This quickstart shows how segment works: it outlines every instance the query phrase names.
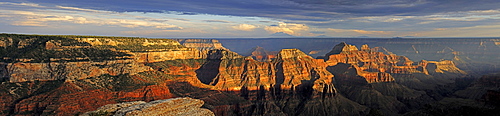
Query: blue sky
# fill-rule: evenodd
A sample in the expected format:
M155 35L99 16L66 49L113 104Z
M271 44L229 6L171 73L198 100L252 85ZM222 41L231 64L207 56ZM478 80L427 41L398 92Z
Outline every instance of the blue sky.
M275 33L284 33L295 36L308 37L322 36L339 37L356 37L360 36L379 37L402 37L406 36L423 37L500 37L500 3L496 0L0 0L0 33L54 34L96 35L115 36L129 36L175 38L179 37L198 38L231 38L248 37L253 38L268 37Z

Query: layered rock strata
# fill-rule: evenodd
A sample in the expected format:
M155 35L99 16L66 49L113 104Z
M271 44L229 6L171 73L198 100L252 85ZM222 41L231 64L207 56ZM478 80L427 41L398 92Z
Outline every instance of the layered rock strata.
M333 48L332 51L327 54L326 55L325 59L328 66L335 66L339 64L344 64L351 65L346 68L354 69L351 75L356 76L360 76L365 78L366 82L370 83L383 82L389 82L394 81L394 77L390 74L407 74L422 73L428 75L450 74L463 75L467 73L459 69L454 65L452 61L445 60L441 61L423 61L415 63L404 56L399 56L392 54L387 55L381 52L378 52L378 48L369 48L368 45L363 45L361 50L359 50L353 45L349 45L345 43L340 43Z
M57 80L67 80L69 81L105 75L135 74L151 70L152 68L143 64L148 63L182 59L201 59L206 58L206 52L193 48L187 48L175 40L163 39L130 38L98 37L86 37L88 38L78 37L38 36L17 35L9 35L10 37L0 37L2 58L0 64L0 81L21 82L40 80L42 81ZM217 48L223 48L221 45Z
M129 60L112 60L114 61L96 62L59 62L37 63L0 63L0 71L9 82L19 82L34 81L36 80L41 81L58 80L62 80L71 81L84 79L92 77L96 77L102 75L112 75L114 76L124 74L129 74L133 75L138 73L151 70L148 66Z
M182 45L178 42L174 40L166 39L145 39L141 38L131 39L124 39L116 38L118 39L102 38L74 38L77 40L82 42L86 42L94 46L110 48L119 50L119 51L128 53L133 55L136 62L159 62L168 60L185 59L201 59L206 57L205 53L197 49L191 44L189 48ZM223 48L222 45L215 47L218 48Z
M258 47L253 48L250 53L249 53L252 58L258 61L264 62L267 61L272 61L272 59L275 59L277 54L278 54L278 51L268 51L266 50L262 47L256 46Z
M183 97L179 98L174 98L162 100L158 100L147 103L143 101L139 101L127 102L115 104L109 104L101 107L94 111L84 113L80 116L89 116L102 114L106 115L123 116L152 116L156 115L169 116L189 116L193 115L200 116L214 116L214 113L207 109L200 108L204 103L202 100L189 98L190 97Z
M219 49L223 49L228 50L228 49L221 45L223 44L218 41L219 40L211 39L175 39L181 44L189 48L195 48L199 50L206 50Z
M243 88L251 90L258 90L258 87L262 86L266 88L273 86L279 86L283 89L289 89L302 84L309 83L313 84L315 89L322 92L324 87L326 87L325 91L334 92L334 89L331 78L334 76L325 69L326 65L322 60L314 59L297 49L282 49L279 53L276 58L268 62L259 62L250 57L243 57L233 52L222 50L214 50L209 52L207 61L201 68L197 70L198 77L203 83L211 85L220 90L233 90L237 91Z

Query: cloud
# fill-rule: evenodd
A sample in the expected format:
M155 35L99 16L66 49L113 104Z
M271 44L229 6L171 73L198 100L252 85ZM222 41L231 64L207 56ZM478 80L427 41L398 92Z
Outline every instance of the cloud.
M60 6L56 6L56 8L64 9L69 10L79 11L94 12L112 12L110 11L97 10L91 9L80 8L74 7L70 7Z
M40 27L47 26L57 26L54 25L62 22L78 24L89 24L101 26L104 25L125 27L129 28L146 27L160 29L171 30L173 29L178 30L183 29L182 27L166 23L165 23L164 19L146 18L139 18L139 16L132 16L128 14L124 13L120 13L108 11L97 10L71 7L57 6L53 7L43 6L31 4L25 4L28 6L32 6L45 7L42 9L25 9L15 10L17 9L9 10L0 10L0 15L7 19L17 19L10 22L11 25L22 26L36 26Z
M308 33L317 34L325 34L327 32L321 31L311 31Z
M38 7L42 7L38 4L32 3L23 3L25 2L21 3L17 3L5 2L0 2L0 5L12 5L23 6Z
M356 29L338 29L328 28L329 31L336 33L340 33L356 35L358 34L365 35L390 35L394 32L388 31L371 31ZM353 34L354 33L356 34Z
M49 25L40 22L34 21L16 21L12 23L12 25L19 26L29 26L42 27L47 26Z
M4 0L7 2L0 2L0 18L9 24L23 26L45 26L54 24L58 21L67 23L112 26L139 29L145 28L164 29L184 29L191 28L216 29L220 31L230 31L234 29L244 31L262 28L269 33L283 32L288 34L305 36L318 34L306 30L319 30L324 31L329 35L340 30L332 31L327 28L343 29L344 35L353 36L365 34L376 35L387 35L432 30L436 28L455 28L491 25L500 21L500 3L495 0L392 0L254 0L250 1L230 0L212 0L208 2L201 0L189 0L185 1L173 0L145 0L141 1L129 0L110 0L95 2L76 0L22 0L23 2L16 0ZM37 14L24 14L17 16L2 11L25 11ZM252 17L255 21L230 19L230 17ZM246 27L239 24L245 24L259 26L256 28ZM293 24L305 25L299 28L294 28ZM286 22L287 27L278 22ZM54 17L37 16L41 14ZM264 25L277 24L274 26L264 26ZM74 18L64 18L69 15ZM130 13L142 13L132 15Z
M276 33L281 32L292 35L300 36L301 34L297 32L304 31L306 31L310 28L304 24L287 23L281 22L277 25L273 26L266 26L264 29L269 32L272 33Z
M202 20L205 22L211 22L224 23L232 23L230 21L220 20Z
M244 31L252 31L257 28L259 27L254 25L248 24L239 24L241 25L233 26L231 27L234 29Z

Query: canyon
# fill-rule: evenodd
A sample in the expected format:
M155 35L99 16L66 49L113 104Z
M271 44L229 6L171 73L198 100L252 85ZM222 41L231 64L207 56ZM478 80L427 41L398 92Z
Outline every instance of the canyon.
M439 55L452 53L449 59L437 56L427 59L414 60L417 56L408 53L410 57L399 55L401 50L393 48L407 42L414 43L422 40L392 40L384 45L380 42L372 45L369 41L359 47L347 42L338 42L326 45L318 44L321 50L308 48L292 40L278 45L298 46L266 50L268 45L262 44L245 48L240 48L252 45L252 40L236 48L232 46L243 44L245 39L238 40L210 39L158 39L127 37L71 36L21 35L12 34L0 34L1 59L0 66L0 106L1 110L0 115L80 115L90 111L99 112L101 106L115 106L121 104L145 104L149 102L155 104L173 99L190 99L183 103L194 103L193 108L204 108L216 115L404 115L431 115L458 110L451 107L447 109L442 107L454 102L465 102L461 110L482 109L483 114L498 113L498 75L479 75L496 69L487 70L483 67L473 68L479 65L474 59L495 60L494 54L489 57L471 57L469 51L463 51L446 49ZM419 50L419 57L429 56L433 50ZM163 107L176 107L181 104L166 103ZM443 112L433 112L433 108L441 108ZM495 54L486 49L480 53ZM486 67L497 66L493 62ZM260 41L282 41L273 39ZM490 47L486 41L481 44ZM156 112L157 108L150 108Z

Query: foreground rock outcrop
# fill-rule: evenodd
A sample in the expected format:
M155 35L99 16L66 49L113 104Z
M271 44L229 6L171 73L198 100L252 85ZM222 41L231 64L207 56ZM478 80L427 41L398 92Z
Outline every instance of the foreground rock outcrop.
M214 113L207 109L200 108L204 103L202 100L189 98L190 97L185 97L181 98L173 98L169 99L152 101L147 103L143 101L139 101L127 102L115 104L109 104L101 107L94 111L86 112L80 116L104 115L125 116L155 116L153 115L160 116L158 115L167 116L190 116L194 115L199 116L214 116Z

